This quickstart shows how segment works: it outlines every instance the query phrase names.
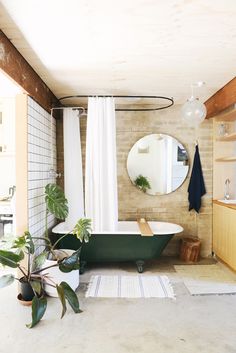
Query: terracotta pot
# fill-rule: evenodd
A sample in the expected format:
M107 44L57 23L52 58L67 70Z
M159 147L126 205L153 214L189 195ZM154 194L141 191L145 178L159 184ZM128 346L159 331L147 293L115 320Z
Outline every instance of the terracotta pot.
M20 304L24 306L31 306L32 304L32 300L30 301L25 301L22 297L21 293L19 294L18 294L17 298Z

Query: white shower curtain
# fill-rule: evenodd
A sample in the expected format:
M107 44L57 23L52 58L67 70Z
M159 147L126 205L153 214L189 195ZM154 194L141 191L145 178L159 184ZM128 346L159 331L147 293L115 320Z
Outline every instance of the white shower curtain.
M117 230L118 216L117 177L116 156L116 132L115 109L114 99L110 97L103 98L99 97L90 97L88 101L87 133L86 146L86 162L85 185L85 212L87 217L92 219L93 231L113 231Z
M72 230L79 218L84 217L84 206L83 183L82 160L81 151L80 128L80 123L78 115L78 112L71 109L66 108L63 112L63 127L64 149L64 181L65 195L68 200L69 214L66 220L66 228L68 231Z

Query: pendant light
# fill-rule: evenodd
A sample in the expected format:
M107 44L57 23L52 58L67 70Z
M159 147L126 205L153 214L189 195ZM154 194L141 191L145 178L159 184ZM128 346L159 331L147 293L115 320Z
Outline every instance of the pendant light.
M193 126L197 126L204 121L205 118L207 114L207 110L205 104L200 101L199 98L195 97L193 92L193 88L196 87L201 87L206 83L204 82L200 81L191 85L191 92L192 90L191 96L184 104L181 110L181 114L184 121L189 125Z

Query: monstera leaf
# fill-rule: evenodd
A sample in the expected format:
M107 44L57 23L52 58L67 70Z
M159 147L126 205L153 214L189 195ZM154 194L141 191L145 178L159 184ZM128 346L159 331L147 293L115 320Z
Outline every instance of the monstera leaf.
M21 250L25 250L23 249L27 248L30 254L34 254L35 250L35 248L31 235L27 230L26 232L25 230L24 235L21 236L16 238L12 247L12 248L16 248Z
M91 219L83 218L85 219L80 219L75 226L73 230L73 234L81 241L82 244L83 240L85 243L89 242L89 238L91 235Z
M45 188L45 198L46 206L48 211L55 215L55 217L62 220L66 218L68 215L68 203L67 199L66 199L63 191L58 185L54 184L47 184Z

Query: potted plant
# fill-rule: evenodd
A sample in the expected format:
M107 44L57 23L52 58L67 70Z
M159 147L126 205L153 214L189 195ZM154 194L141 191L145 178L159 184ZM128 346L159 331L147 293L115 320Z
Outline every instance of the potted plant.
M79 302L75 292L65 280L58 283L49 276L48 271L52 268L58 268L61 272L66 274L79 269L79 259L81 247L69 256L61 251L59 256L55 249L57 242L52 245L48 235L47 219L50 211L56 216L61 219L66 217L68 213L67 201L62 190L55 184L48 184L45 189L46 212L45 233L45 237L32 237L29 232L26 232L15 240L10 250L0 250L0 264L17 269L22 274L19 278L12 274L8 274L0 277L0 288L11 284L14 280L18 280L21 285L21 291L19 299L28 300L32 299L32 322L27 327L32 328L40 321L46 311L47 301L44 289L45 285L55 288L62 305L62 310L61 319L66 311L66 300L76 313L81 312L79 306ZM78 221L71 233L77 237L81 242L88 241L91 234L91 221L88 219L83 219ZM54 262L43 267L47 259L51 254ZM40 241L44 240L45 244L42 250L42 245L35 245ZM27 266L22 265L22 261L27 258ZM61 236L58 242L66 236L67 234Z
M91 219L80 219L75 226L73 231L61 236L53 245L50 241L48 233L48 227L46 226L45 232L45 238L49 243L50 247L50 251L48 254L44 264L48 268L42 273L47 273L48 277L48 284L45 282L44 288L46 293L50 296L54 297L58 297L58 292L55 287L50 286L50 281L54 283L59 283L62 281L66 281L71 287L74 291L79 285L79 270L66 273L61 271L59 267L54 266L57 262L73 254L75 250L64 249L66 250L60 249L61 250L55 249L61 240L69 234L72 233L78 237L82 243L83 241L87 242L91 234ZM48 224L48 217L50 213L54 215L57 219L63 220L67 217L68 213L67 199L66 199L63 191L58 185L54 184L48 184L45 188L45 192L46 214L45 216L46 224Z
M152 188L151 187L150 184L147 178L141 175L139 175L134 181L135 186L136 186L145 193L146 193L147 190Z

